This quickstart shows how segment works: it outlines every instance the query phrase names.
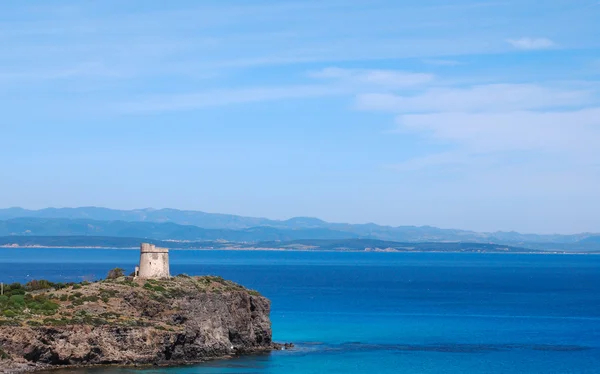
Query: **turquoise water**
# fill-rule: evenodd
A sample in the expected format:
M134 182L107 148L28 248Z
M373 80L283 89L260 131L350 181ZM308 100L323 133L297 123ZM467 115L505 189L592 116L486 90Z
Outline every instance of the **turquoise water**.
M172 251L172 273L217 274L258 290L272 300L272 318L275 341L297 343L297 350L209 363L197 366L138 370L111 368L63 371L72 373L382 373L600 373L600 256L561 255L349 253L189 251ZM117 266L133 268L138 256L137 251L73 249L0 249L0 281L9 282L39 278L66 281L101 278L111 268Z

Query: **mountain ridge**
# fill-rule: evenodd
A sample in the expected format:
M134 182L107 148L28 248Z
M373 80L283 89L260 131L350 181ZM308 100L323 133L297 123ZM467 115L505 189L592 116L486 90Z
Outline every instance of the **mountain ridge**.
M188 241L192 240L211 241L223 240L233 242L255 242L260 241L310 239L346 239L358 237L355 234L327 229L282 229L266 226L253 227L239 230L227 229L208 229L190 225L182 225L170 222L150 222L106 221L83 219L49 218L15 218L0 221L0 236L91 236L148 238L162 240L173 240Z
M526 243L554 243L563 244L576 243L584 239L600 235L592 233L585 233L565 235L557 234L524 234L513 231L479 232L470 230L444 229L431 226L389 226L372 223L357 224L341 223L330 223L314 217L295 217L285 220L275 220L259 217L248 217L236 215L187 210L146 208L129 210L122 210L99 207L55 208L48 208L37 210L32 210L16 207L0 209L0 220L7 220L19 218L72 219L86 219L98 221L112 221L158 223L169 223L206 229L233 230L247 230L258 227L267 227L285 230L322 229L346 233L352 237L364 237L395 241L441 241L494 242L518 245Z

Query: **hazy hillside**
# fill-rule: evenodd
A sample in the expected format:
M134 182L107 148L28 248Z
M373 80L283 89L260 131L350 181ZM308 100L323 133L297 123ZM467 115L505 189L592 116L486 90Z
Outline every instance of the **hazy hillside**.
M232 215L207 213L196 211L187 211L171 209L162 209L158 210L152 209L122 210L118 210L96 207L80 207L78 208L49 208L38 210L28 210L20 208L16 208L0 209L0 219L6 220L7 219L27 217L38 218L93 219L91 220L111 221L116 220L138 222L170 222L185 225L191 225L205 228L234 229L246 228L260 226L274 226L271 220L260 218L243 217Z
M576 243L594 235L586 233L574 235L543 235L508 232L480 233L466 230L444 229L428 226L402 226L398 227L384 226L371 223L363 224L329 223L316 218L306 217L297 217L286 220L278 220L172 209L157 209L118 210L94 207L83 207L79 208L50 208L39 210L27 210L20 208L0 209L0 220L9 220L17 218L62 219L105 221L121 221L117 224L94 224L89 228L78 227L76 233L82 235L104 234L132 235L137 236L158 235L162 238L166 238L170 235L195 239L232 238L226 240L241 240L246 241L318 238L367 238L403 242L471 242L508 244L517 246L540 245L551 244L555 245ZM36 226L36 232L41 231L49 235L70 235L65 232L71 232L64 221L59 226L49 220L44 222L47 227ZM17 227L3 232L22 232L25 227ZM147 225L124 225L124 222L143 223ZM310 235L309 237L299 237L300 233ZM212 231L198 230L192 227L201 228ZM167 226L156 226L161 223Z
M177 240L223 240L236 242L279 241L302 239L344 239L357 237L356 234L326 229L280 229L272 227L256 227L239 230L223 229L207 229L189 225L181 225L173 223L136 222L116 221L103 221L84 219L43 218L17 218L8 220L0 221L0 236L95 236L148 238L164 240L170 239Z

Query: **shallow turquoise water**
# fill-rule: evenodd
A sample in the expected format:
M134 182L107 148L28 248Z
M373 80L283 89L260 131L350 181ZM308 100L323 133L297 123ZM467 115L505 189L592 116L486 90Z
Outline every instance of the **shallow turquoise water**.
M272 300L272 317L275 341L293 341L298 347L294 350L185 367L138 370L121 369L72 370L68 373L434 373L600 373L600 256L545 255L353 253L185 251L174 251L171 255L173 273L220 275L260 291ZM8 282L39 278L58 280L77 280L103 277L107 270L117 265L133 267L138 255L136 251L99 250L0 249L0 281Z

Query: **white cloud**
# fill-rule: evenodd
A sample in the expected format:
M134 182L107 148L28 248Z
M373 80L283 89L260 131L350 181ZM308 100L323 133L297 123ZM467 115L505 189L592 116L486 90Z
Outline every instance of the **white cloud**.
M403 171L425 169L440 166L459 166L465 170L484 170L486 165L493 169L507 162L530 163L549 166L551 157L561 161L564 170L585 165L596 168L600 163L600 151L597 146L600 142L600 104L596 93L597 84L583 85L571 82L559 84L500 84L480 85L463 88L432 88L415 95L399 95L387 93L359 94L356 105L359 109L390 112L396 115L397 132L418 135L427 144L443 151L432 151L403 161L390 167ZM520 157L515 157L515 152L519 152Z
M321 84L290 85L272 86L244 87L229 89L219 89L188 93L150 96L143 97L116 105L118 112L154 112L180 110L191 110L201 108L257 102L272 101L287 99L308 98L342 95L350 95L365 92L368 88L389 89L394 89L424 85L433 80L434 76L430 74L405 72L390 70L351 69L333 68L326 68L321 70L310 72L309 77L325 81Z
M593 91L587 90L565 89L546 87L530 84L492 84L474 86L466 88L435 88L413 96L405 96L383 93L362 94L357 96L357 108L365 110L376 110L400 113L436 112L473 112L519 110L553 107L567 107L583 105L594 101Z
M181 110L190 110L209 107L280 100L285 99L320 97L343 94L346 90L337 86L319 85L295 85L290 86L272 86L214 90L181 94L148 96L115 105L112 109L119 112L132 113L159 112Z
M600 176L600 151L597 146L600 142L600 107L562 112L542 112L522 111L503 113L438 113L397 116L398 131L415 133L424 136L431 143L451 149L448 151L431 153L405 160L389 167L399 171L412 171L431 168L455 166L470 173L492 172L492 170L501 169L512 163L529 170L532 175L550 170L567 174L576 169L591 175Z
M309 76L314 78L335 80L347 83L378 86L393 88L399 88L423 85L429 83L434 80L433 74L408 72L391 70L355 69L346 69L334 67L330 67L309 73Z
M512 45L512 46L518 49L527 50L535 50L552 48L556 45L553 41L547 38L533 38L525 37L518 39L510 39L506 41Z
M432 140L447 142L459 147L464 151L475 153L484 153L521 150L526 151L566 152L571 156L576 155L600 161L600 151L597 151L597 144L600 144L600 107L573 111L561 112L550 111L546 112L519 111L504 113L436 113L398 116L397 121L401 129L421 132L427 134Z

